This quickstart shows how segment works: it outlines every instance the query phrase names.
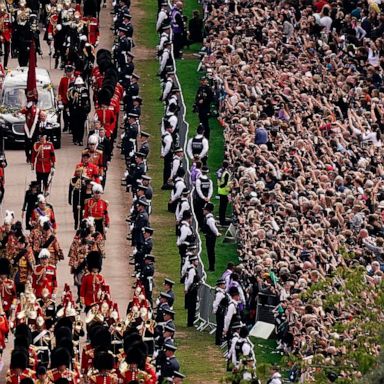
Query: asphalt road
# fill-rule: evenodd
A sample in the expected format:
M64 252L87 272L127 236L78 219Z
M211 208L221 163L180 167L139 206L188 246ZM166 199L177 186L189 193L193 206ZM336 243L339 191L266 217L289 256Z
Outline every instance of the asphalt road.
M114 156L107 177L107 181L104 199L109 200L109 211L111 223L106 242L106 258L103 265L103 274L111 289L112 299L119 304L120 311L123 315L131 295L131 278L132 268L129 264L129 257L131 249L126 239L127 227L125 220L130 204L130 197L120 185L120 180L124 170L124 164L119 154L119 150L115 148ZM71 135L63 132L62 139L62 148L56 151L57 163L50 196L46 199L54 206L58 227L58 237L66 258L58 264L58 273L59 295L65 283L69 283L73 287L73 279L69 271L67 254L74 235L72 212L67 202L68 198L68 185L76 164L80 161L81 147L73 145ZM6 189L4 201L1 209L0 216L2 220L6 210L14 210L16 219L21 219L21 210L25 191L30 181L35 179L35 174L25 162L24 150L7 150L6 155L8 166L5 171ZM113 36L110 28L112 17L108 8L102 10L100 21L100 43L98 48L111 49L113 42ZM38 67L48 69L54 86L57 87L63 71L49 68L48 48L42 39L43 31L40 35L44 58L38 57ZM10 340L4 353L4 367L0 375L0 383L4 382L4 376L9 365L9 356L14 343ZM9 65L10 69L17 67L17 61L12 59ZM77 290L73 289L75 295Z

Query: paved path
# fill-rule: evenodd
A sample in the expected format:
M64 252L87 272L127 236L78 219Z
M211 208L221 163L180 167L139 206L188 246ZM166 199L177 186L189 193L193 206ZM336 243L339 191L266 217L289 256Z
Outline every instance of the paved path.
M129 257L131 250L126 239L127 227L125 220L130 204L130 197L120 185L120 180L124 170L124 165L116 148L115 153L109 170L104 198L109 201L109 212L111 220L111 224L106 243L106 257L104 261L102 273L111 287L111 292L113 300L118 302L122 314L124 314L131 295L132 278L131 278L132 268L129 264ZM72 212L71 208L68 204L68 187L69 179L73 174L75 166L80 160L81 147L72 145L71 135L63 132L62 141L62 148L56 151L57 160L52 189L48 200L54 207L58 225L58 238L64 251L66 259L58 264L58 281L61 292L64 283L70 283L73 289L73 279L69 272L67 254L74 235ZM35 179L35 174L30 170L30 166L25 163L24 150L7 150L6 155L8 163L6 170L6 192L2 209L0 216L4 215L6 209L14 210L16 219L21 219L21 210L25 190L31 180ZM110 31L111 17L109 9L102 9L100 20L100 44L98 48L111 49L113 42L112 32ZM4 367L0 375L0 383L4 381L4 376L9 364L9 355L13 345L10 340L4 355ZM41 43L44 50L44 58L38 57L38 66L49 69L49 58L47 54L47 47L41 36ZM52 69L50 73L54 86L57 87L63 71ZM17 67L17 62L13 59L9 65L11 69Z

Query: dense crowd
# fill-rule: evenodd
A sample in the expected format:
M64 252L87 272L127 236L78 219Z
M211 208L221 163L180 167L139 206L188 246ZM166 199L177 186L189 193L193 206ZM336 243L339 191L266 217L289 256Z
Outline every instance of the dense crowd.
M149 152L149 135L140 129L141 99L139 95L139 76L134 73L133 34L129 1L121 0L113 4L113 22L111 29L116 37L112 51L104 49L94 50L99 40L98 19L101 4L88 1L74 9L70 3L52 3L37 9L43 23L47 28L49 46L54 39L56 64L60 61L65 73L59 84L58 99L64 122L64 132L72 133L74 143L83 146L84 136L88 145L82 151L69 184L68 202L72 207L75 233L68 255L68 262L77 292L72 292L70 284L65 284L62 295L58 285L57 264L65 258L59 242L60 228L56 220L54 208L49 202L56 163L52 132L36 88L35 53L40 53L40 46L37 40L29 46L25 65L29 63L26 104L20 112L26 115L25 131L26 135L25 151L27 160L37 177L26 192L22 212L22 221L16 221L14 213L7 211L4 223L0 230L0 309L0 351L14 343L6 383L71 383L182 383L184 376L175 356L176 347L174 341L175 329L173 305L175 298L172 279L164 278L164 290L155 301L152 296L155 258L151 253L153 229L149 225L152 194L151 179L147 174L146 158ZM109 257L105 248L110 221L108 202L102 198L106 184L108 168L118 145L125 158L127 170L124 176L127 188L132 194L132 207L127 219L131 228L128 238L132 240L134 275L133 296L124 312L120 310L108 283L102 275L103 258ZM21 2L1 9L10 18L16 15L15 22L29 30L36 27L36 18L31 17L31 8L37 5ZM91 125L84 134L92 103L95 107ZM55 36L65 30L64 43ZM87 52L93 52L89 61L83 60ZM121 123L121 144L117 145ZM2 40L7 50L7 41ZM21 55L20 49L14 53Z
M335 336L333 325L354 317L355 309L347 307L342 297L337 307L323 308L328 294L319 290L310 305L303 294L309 289L341 269L361 265L366 269L365 278L367 287L381 284L383 272L383 176L381 135L383 127L382 76L382 44L384 20L380 1L259 1L224 2L205 2L205 35L202 52L202 66L206 71L219 108L219 119L224 131L226 150L225 156L232 174L232 203L237 226L241 264L235 267L231 264L225 273L227 293L236 286L235 311L246 323L253 324L258 299L265 304L277 305L275 311L279 349L303 358L318 354L328 358L344 352L334 339L350 337L347 330ZM334 278L332 292L337 292L344 283L342 277ZM227 311L224 333L228 332L229 316ZM345 377L362 373L340 372ZM379 348L372 345L372 353L377 355ZM309 373L306 382L313 378Z

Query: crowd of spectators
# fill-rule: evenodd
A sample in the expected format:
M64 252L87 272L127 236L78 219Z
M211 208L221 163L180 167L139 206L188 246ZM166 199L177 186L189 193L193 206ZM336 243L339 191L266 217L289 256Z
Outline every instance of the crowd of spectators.
M332 309L324 305L328 293L320 291L309 300L306 292L331 276L337 276L332 282L332 291L337 293L344 284L340 270L364 266L364 281L368 290L382 284L384 265L383 257L384 227L384 177L382 134L384 127L383 75L384 13L380 0L359 1L353 0L289 0L285 1L247 0L223 2L215 0L205 3L204 38L202 52L202 66L208 74L219 104L219 118L225 138L226 156L232 172L232 203L237 226L241 264L229 272L245 294L243 298L243 319L252 324L255 319L256 301L260 292L271 296L267 303L277 305L275 312L279 349L287 353L292 352L302 358L320 354L331 358L346 352L334 341L339 337L353 340L346 330L335 337L334 324L351 320L360 309L346 307L344 297ZM354 372L340 372L341 376L362 374L356 368ZM372 354L377 355L380 349L373 345L369 347ZM311 382L311 373L305 379Z

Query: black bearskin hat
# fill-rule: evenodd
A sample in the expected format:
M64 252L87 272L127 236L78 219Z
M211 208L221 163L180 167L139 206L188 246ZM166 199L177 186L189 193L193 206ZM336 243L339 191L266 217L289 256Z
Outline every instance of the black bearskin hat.
M18 325L17 326L15 330L15 337L19 336L24 337L27 341L29 346L30 343L31 345L32 339L32 335L31 330L27 324L23 323Z
M96 330L91 341L91 345L95 348L106 351L110 349L111 349L111 343L112 339L111 334L107 328L103 326Z
M94 366L98 371L105 370L112 370L114 366L114 358L112 354L106 351L97 351L93 362Z
M125 361L129 364L137 364L139 369L145 370L145 367L146 360L148 353L147 345L142 341L139 341L132 344L125 350L126 356Z
M10 274L10 263L8 259L4 258L0 258L0 275L4 275L9 276Z
M94 269L96 269L99 271L101 271L102 265L102 257L100 253L100 252L95 251L91 251L87 256L86 259L88 270L90 271Z
M62 365L64 365L69 368L71 358L70 354L67 349L62 347L58 347L53 350L51 356L51 367L53 368L57 368Z
M28 354L27 350L23 349L16 349L12 351L11 357L10 368L13 369L20 369L24 370L27 368L28 364Z

